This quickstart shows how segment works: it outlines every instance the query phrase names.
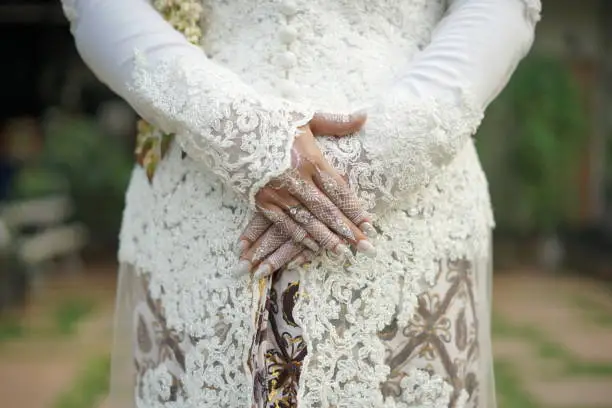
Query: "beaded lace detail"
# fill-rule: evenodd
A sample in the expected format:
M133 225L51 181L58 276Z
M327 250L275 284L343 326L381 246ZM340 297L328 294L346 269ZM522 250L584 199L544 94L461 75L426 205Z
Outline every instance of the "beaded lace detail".
M469 99L469 89L458 100L415 100L403 94L401 88L377 99L418 51L426 46L445 9L445 2L426 0L397 1L339 0L334 1L204 0L207 28L203 46L211 58L201 52L149 62L145 56L137 56L130 88L135 108L162 131L176 134L177 145L169 148L168 157L160 162L151 185L144 169L135 168L129 190L121 236L120 261L134 265L147 279L150 296L162 305L166 326L179 336L185 358L181 370L168 363L149 368L139 380L138 408L250 407L253 381L247 367L256 305L266 283L231 275L238 261L232 250L245 222L252 216L252 206L244 199L289 166L289 150L298 127L308 122L314 109L342 113L376 100L363 133L351 138L320 140L321 148L332 163L345 173L367 207L377 212L377 258L371 259L358 254L349 266L326 254L316 258L308 268L301 268L300 297L293 316L305 332L308 351L300 379L300 407L447 408L452 388L442 378L417 369L401 381L402 397L383 399L380 387L390 373L378 333L394 319L404 323L412 318L417 298L434 279L440 259L487 258L493 221L486 182L471 137L483 114ZM535 23L539 15L539 1L524 0L526 17ZM65 9L72 12L75 1L63 0ZM466 398L463 394L456 406L461 407Z
M438 100L434 98L413 100L407 99L400 91L399 95L391 95L386 97L384 102L374 109L369 118L366 130L358 137L338 139L327 138L321 141L321 147L326 157L341 173L346 175L350 184L359 194L366 208L379 214L386 209L411 199L417 189L429 184L432 180L457 154L465 145L467 140L475 133L484 114L465 93L460 103L452 103ZM380 137L372 135L385 135Z
M135 97L134 103L143 116L154 119L158 127L174 135L186 154L204 165L238 192L248 196L254 204L254 194L269 181L291 167L290 151L299 127L309 123L313 113L305 109L299 111L290 103L279 98L262 99L234 75L209 61L202 52L181 58L159 61L153 66L146 61L142 55L137 55L132 86Z

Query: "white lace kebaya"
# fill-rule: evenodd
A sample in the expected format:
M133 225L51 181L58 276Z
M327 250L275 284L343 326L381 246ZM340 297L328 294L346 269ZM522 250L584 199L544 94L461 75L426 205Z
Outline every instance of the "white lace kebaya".
M139 399L141 407L250 407L253 381L245 367L253 334L254 308L261 294L259 283L230 274L238 261L231 249L252 212L248 200L261 186L289 168L288 152L299 125L307 123L314 111L348 112L365 107L369 115L365 128L356 137L320 140L326 156L350 181L368 208L378 215L377 259L359 257L348 267L324 255L314 260L309 270L302 270L296 317L304 332L308 352L300 379L299 401L302 407L446 407L450 398L443 381L417 370L402 382L402 398L384 398L379 386L389 376L383 345L377 334L394 319L405 325L412 319L417 298L433 282L441 259L464 259L487 264L492 220L486 183L471 139L488 104L497 96L532 43L534 25L539 15L539 2L514 0L393 0L374 2L363 0L276 1L272 0L203 1L206 17L203 50L181 37L145 0L76 0L68 3L78 50L95 73L147 120L175 136L189 157L183 161L177 148L162 162L151 185L141 169L135 170L128 194L121 239L120 260L146 276L150 295L163 306L166 325L195 343L186 349L185 371L180 376L184 391L178 402L168 402L168 371L163 367L152 368L140 383L149 391Z
M107 49L93 44L79 47L81 54L103 81L129 102L143 117L166 133L175 134L185 152L223 180L238 192L251 197L272 178L283 173L291 164L290 150L299 127L308 123L313 116L310 111L277 97L263 97L232 72L208 59L200 48L189 44L183 36L174 30L150 7L137 4L135 9L111 2L103 7L108 13L116 11L112 24L117 27L143 27L142 38L132 44L128 56L120 53L127 44L119 44L120 50ZM111 67L101 58L122 58ZM76 14L80 7L89 9L87 0L76 3ZM73 19L78 42L79 19ZM101 50L112 54L102 54Z

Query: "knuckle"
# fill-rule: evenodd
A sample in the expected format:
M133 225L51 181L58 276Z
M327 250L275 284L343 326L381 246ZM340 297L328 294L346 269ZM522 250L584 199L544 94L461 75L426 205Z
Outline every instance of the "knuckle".
M264 202L266 197L266 189L265 187L261 189L255 194L255 198L256 202Z
M276 198L276 194L274 190L269 187L265 187L259 191L256 196L256 199L259 199L263 203L267 203L272 202Z
M334 250L341 242L341 240L334 234L330 232L329 232L326 238L325 244L325 248L332 250Z
M301 159L298 161L294 167L303 174L304 172L308 173L313 169L317 159L316 156L309 152L306 153L301 155Z
M281 190L275 190L275 197L281 201L281 203L292 205L293 200L291 195L288 190L283 189Z

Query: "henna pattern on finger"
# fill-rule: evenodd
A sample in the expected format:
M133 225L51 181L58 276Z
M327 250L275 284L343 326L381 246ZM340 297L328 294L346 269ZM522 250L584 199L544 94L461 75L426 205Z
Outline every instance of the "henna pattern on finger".
M295 196L307 206L310 213L339 234L345 238L350 240L355 241L355 236L351 228L343 221L339 209L324 195L313 185L300 178L292 174L294 172L289 172L282 176L282 179L290 193Z
M276 250L290 239L291 237L283 231L277 225L273 225L263 236L259 245L255 251L251 260L252 263L256 263L261 261L270 254Z
M254 277L260 279L265 277L284 266L300 253L304 249L300 245L291 241L284 244L268 257L257 270L254 275Z
M316 176L321 185L323 190L331 200L354 224L358 226L370 218L369 214L364 210L358 198L351 189L348 184L340 182L329 173L316 166Z
M269 220L262 214L258 212L259 213L255 213L252 219L248 224L243 233L242 237L248 240L252 243L256 241L273 223Z
M307 231L296 223L292 218L283 212L279 212L260 207L259 209L268 219L282 230L286 234L292 238L296 243L300 243L312 250L319 251L319 247L314 241L308 237Z
M303 226L310 236L323 247L327 249L334 249L341 241L328 227L315 217L303 205L298 205L296 206L287 206L285 209L299 224Z
M290 223L291 220L289 218L286 214L267 209L262 207L258 207L259 211L261 211L270 221L276 225L287 234L292 236L298 243L305 238L307 234L305 230L304 230L298 226L293 227ZM292 231L292 229L296 229L296 232Z

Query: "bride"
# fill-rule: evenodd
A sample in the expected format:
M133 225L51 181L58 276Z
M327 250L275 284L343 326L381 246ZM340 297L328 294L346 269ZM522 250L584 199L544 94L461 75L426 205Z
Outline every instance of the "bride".
M495 407L490 338L491 230L493 223L486 181L472 139L488 104L497 96L531 45L540 7L539 0L194 0L62 0L81 56L97 76L140 113L138 160L127 194L121 239L116 331L108 406L121 408L284 407Z

